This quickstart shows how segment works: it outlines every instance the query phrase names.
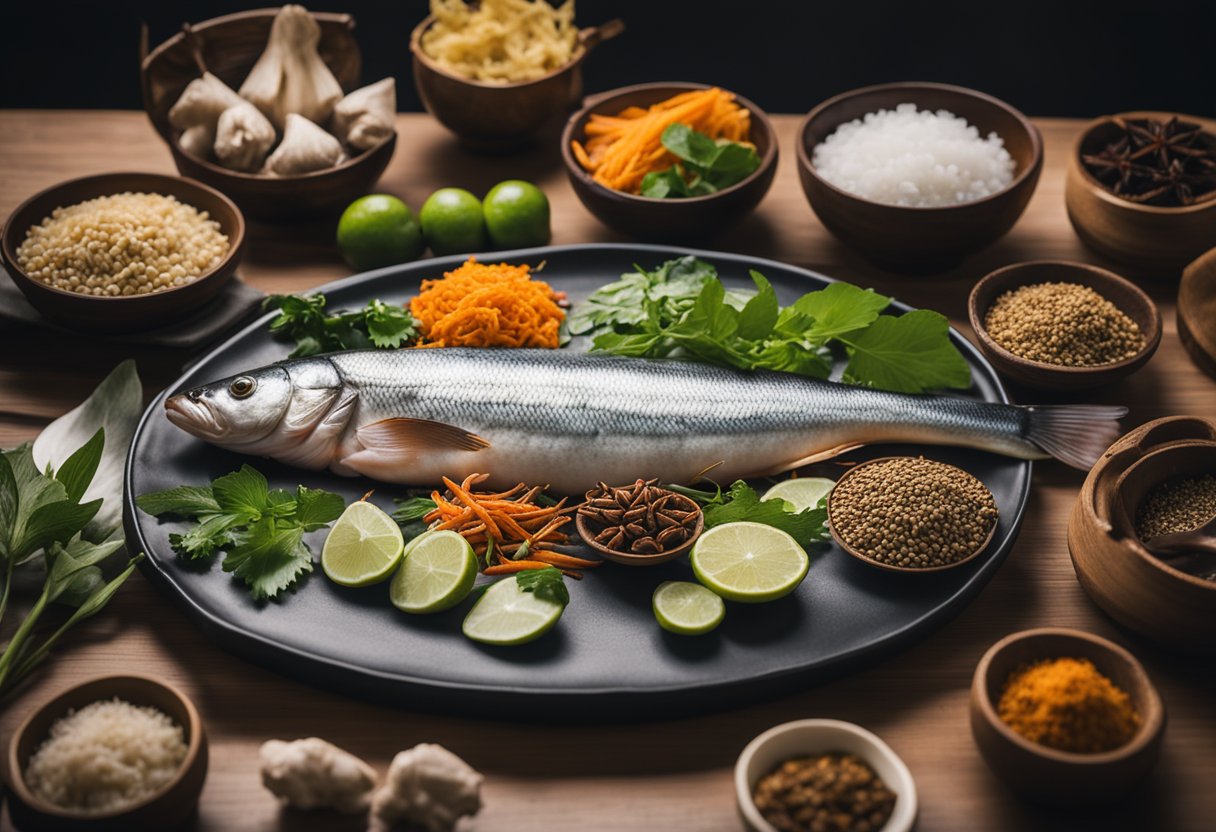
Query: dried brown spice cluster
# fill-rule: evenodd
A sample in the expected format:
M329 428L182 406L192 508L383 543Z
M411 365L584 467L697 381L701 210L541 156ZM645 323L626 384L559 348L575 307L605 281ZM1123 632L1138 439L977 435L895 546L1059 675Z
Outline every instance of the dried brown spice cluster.
M657 480L638 480L630 486L612 487L602 483L586 494L586 502L578 511L595 529L594 542L613 550L638 554L656 554L679 547L692 537L700 510L691 499L657 486Z
M892 814L897 797L864 761L852 754L834 752L815 756L792 758L757 782L753 797L756 806L767 821L780 832L875 832L883 828Z
M1082 160L1087 170L1115 195L1132 202L1169 206L1185 206L1216 199L1216 137L1205 132L1200 125L1181 121L1176 116L1166 120L1113 118L1112 122L1123 131L1121 137L1096 154L1082 154Z
M1205 476L1169 481L1157 486L1148 493L1137 511L1136 522L1137 534L1143 541L1161 535L1193 530L1205 524L1216 516L1216 475Z

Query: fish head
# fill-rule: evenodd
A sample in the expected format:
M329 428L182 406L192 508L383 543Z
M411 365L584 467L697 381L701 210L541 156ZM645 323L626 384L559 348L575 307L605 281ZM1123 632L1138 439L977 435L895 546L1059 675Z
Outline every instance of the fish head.
M167 417L174 425L199 438L220 446L233 446L259 442L272 434L287 414L292 404L294 386L287 369L275 365L251 371L196 387L170 397L165 403Z

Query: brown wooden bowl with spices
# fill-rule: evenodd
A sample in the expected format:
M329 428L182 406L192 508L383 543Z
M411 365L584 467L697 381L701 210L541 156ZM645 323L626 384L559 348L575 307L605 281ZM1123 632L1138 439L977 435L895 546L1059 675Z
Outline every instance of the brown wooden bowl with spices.
M1064 628L1040 628L1012 634L994 644L978 662L971 687L970 720L974 739L989 767L1019 795L1031 801L1051 805L1093 805L1115 801L1126 795L1150 771L1158 756L1166 721L1163 701L1142 665L1130 652L1108 640L1082 631ZM1080 753L1057 750L1027 739L1001 720L997 706L1012 674L1036 662L1061 658L1083 659L1092 662L1097 671L1126 693L1140 721L1130 741L1112 751Z
M1177 327L1179 338L1197 367L1216 379L1216 247L1188 265L1183 271L1177 299Z
M1162 332L1162 322L1159 310L1151 298L1136 285L1111 271L1083 263L1064 261L1030 261L1000 268L988 274L973 287L968 300L968 315L980 350L1002 375L1025 386L1048 390L1060 390L1090 388L1113 383L1133 373L1148 362L1159 346ZM986 319L995 301L1005 293L1027 286L1050 282L1078 284L1092 289L1112 303L1135 323L1143 336L1143 345L1135 354L1115 362L1090 366L1069 366L1028 359L1018 355L998 343L987 327Z
M609 560L628 566L652 566L668 562L688 552L705 527L703 510L691 498L657 486L655 481L646 482L639 480L633 485L615 488L602 485L586 493L586 501L576 512L576 528L583 541L594 551Z

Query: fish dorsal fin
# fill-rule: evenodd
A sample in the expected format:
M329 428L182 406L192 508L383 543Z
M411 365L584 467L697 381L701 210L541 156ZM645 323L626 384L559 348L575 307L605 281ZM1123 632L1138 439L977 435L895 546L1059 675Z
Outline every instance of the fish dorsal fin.
M459 427L435 421L399 417L385 419L360 427L355 434L363 448L390 453L397 452L413 453L422 450L458 450L474 452L490 447L490 443L481 437Z

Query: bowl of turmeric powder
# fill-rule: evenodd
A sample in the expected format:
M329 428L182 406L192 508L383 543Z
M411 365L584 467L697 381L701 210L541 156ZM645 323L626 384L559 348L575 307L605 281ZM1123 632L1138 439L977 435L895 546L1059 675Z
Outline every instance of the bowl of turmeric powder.
M1060 806L1109 804L1125 796L1145 777L1157 759L1165 726L1164 703L1144 668L1130 652L1111 641L1083 631L1061 628L1041 628L1014 633L995 643L978 663L971 688L970 717L973 737L988 766L1018 794L1031 802Z

